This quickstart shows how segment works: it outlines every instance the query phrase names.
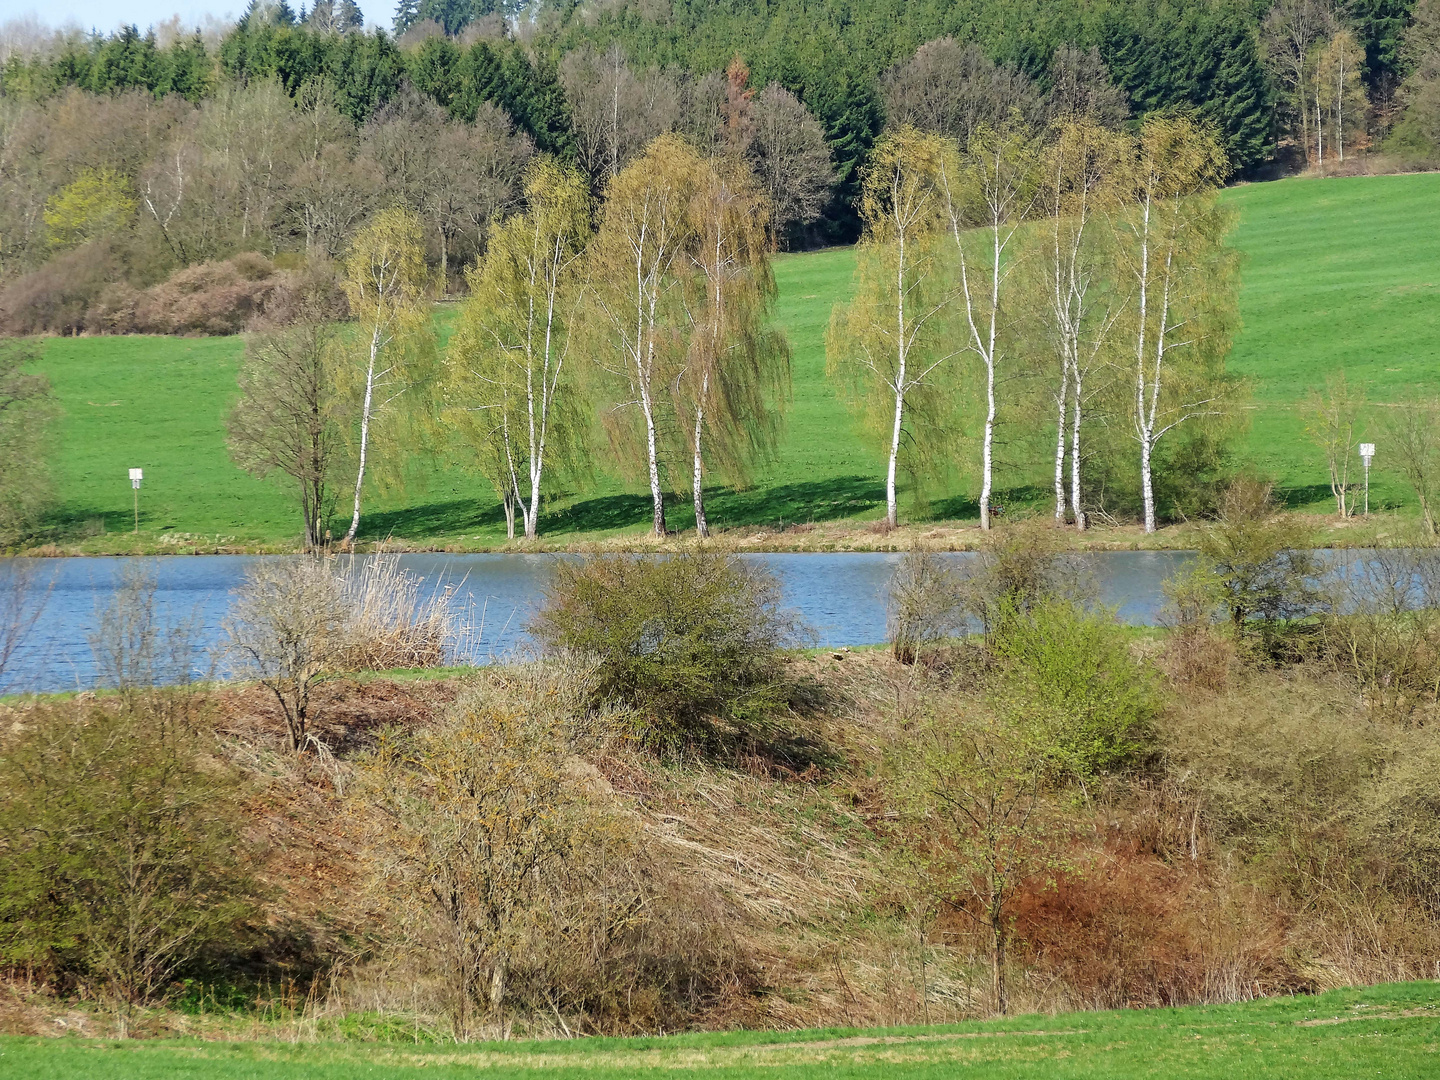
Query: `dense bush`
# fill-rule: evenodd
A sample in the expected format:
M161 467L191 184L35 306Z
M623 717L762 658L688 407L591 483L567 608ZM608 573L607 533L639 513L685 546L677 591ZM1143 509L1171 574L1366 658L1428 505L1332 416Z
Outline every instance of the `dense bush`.
M597 693L632 706L643 717L645 742L668 744L705 733L712 718L748 724L786 706L791 691L782 665L782 650L799 644L806 634L796 615L782 607L780 584L770 573L732 556L697 550L672 556L614 555L558 564L530 631L547 651L591 657L597 667Z
M993 707L1027 734L1058 775L1083 783L1141 762L1153 752L1159 703L1152 671L1133 654L1126 632L1109 611L1090 611L1070 601L1051 598L1035 603L1027 610L1006 608L991 637L991 648L1000 665L992 686Z

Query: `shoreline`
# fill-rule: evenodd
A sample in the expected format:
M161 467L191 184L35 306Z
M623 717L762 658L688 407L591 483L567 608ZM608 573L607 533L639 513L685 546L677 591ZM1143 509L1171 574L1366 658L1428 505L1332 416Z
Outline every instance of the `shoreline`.
M915 548L943 553L983 550L986 536L976 522L963 520L904 524L890 530L877 522L842 522L769 527L753 526L717 530L700 545L722 552L780 554L900 553ZM478 537L442 536L415 539L395 537L359 542L349 550L357 554L384 552L407 554L572 554L663 553L692 549L698 542L692 529L658 538L643 532L567 535L496 542ZM165 531L158 534L115 534L68 542L38 544L7 553L14 558L31 558L228 555L237 556L301 554L305 549L295 540L237 540L232 536L203 536ZM1331 516L1289 511L1309 533L1308 548L1341 550L1400 544L1427 546L1436 542L1419 531L1417 520L1390 512L1340 521ZM1148 536L1139 525L1093 525L1082 533L1069 526L1062 528L1063 548L1074 551L1195 551L1206 524L1199 521L1164 526ZM1008 523L1002 520L996 528L1002 532Z

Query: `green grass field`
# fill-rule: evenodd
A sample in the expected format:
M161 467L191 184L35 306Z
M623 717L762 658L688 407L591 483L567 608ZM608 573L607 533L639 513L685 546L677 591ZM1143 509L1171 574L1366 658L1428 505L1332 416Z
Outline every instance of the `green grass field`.
M1342 369L1368 386L1373 402L1391 402L1410 388L1440 393L1440 174L1290 181L1236 187L1226 194L1242 211L1235 242L1245 254L1241 308L1243 326L1232 356L1232 367L1253 380L1252 422L1239 457L1277 480L1293 505L1323 507L1329 496L1320 459L1305 437L1299 402L1331 372ZM240 339L104 338L52 339L43 360L65 410L57 471L62 505L58 538L94 550L115 550L132 524L127 467L144 467L140 523L147 542L289 543L298 532L289 494L276 480L258 482L231 465L224 446L224 418L233 395ZM842 249L779 257L775 267L780 293L776 319L789 332L794 358L793 401L778 458L748 491L716 490L709 512L718 526L786 524L879 516L883 499L881 458L861 437L824 373L824 334L832 306L850 292L854 252ZM362 535L483 546L503 541L503 521L491 490L457 462L420 462L411 468L405 488L368 497ZM552 500L541 526L549 535L597 537L645 530L648 498L601 472L581 491ZM934 492L933 516L964 519L972 510L966 470L958 470L952 490ZM1407 506L1408 492L1382 469L1375 477L1372 506ZM672 513L672 526L683 528L694 522L683 504ZM1000 486L1022 486L1036 477L1002 474ZM443 327L454 317L450 308L439 316Z
M1440 1075L1440 984L1414 983L1218 1007L1020 1017L1005 1021L916 1029L697 1034L651 1038L448 1045L298 1042L103 1041L68 1038L0 1038L0 1074L11 1080L87 1077L91 1080L146 1080L202 1074L212 1080L317 1080L398 1075L584 1078L595 1080L671 1075L747 1078L935 1078L1086 1080L1183 1077L1222 1080L1353 1080L1364 1077L1404 1080Z

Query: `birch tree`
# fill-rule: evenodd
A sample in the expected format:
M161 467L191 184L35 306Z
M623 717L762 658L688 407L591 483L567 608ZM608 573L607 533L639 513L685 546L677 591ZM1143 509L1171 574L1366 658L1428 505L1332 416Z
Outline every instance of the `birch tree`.
M959 291L956 299L963 315L964 337L984 368L986 410L982 437L980 515L981 529L988 530L991 524L990 501L993 492L994 436L997 418L997 378L1007 359L1011 322L1020 313L1009 310L1016 250L1014 240L1037 207L1040 154L1040 142L1016 115L997 128L982 122L973 132L961 158L948 160L939 174L947 221L958 260Z
M1355 510L1350 491L1349 470L1359 442L1360 415L1365 403L1364 387L1351 386L1343 371L1326 379L1325 391L1312 390L1307 397L1305 408L1308 415L1307 433L1325 457L1332 492L1338 516L1343 519L1353 516Z
M426 283L422 222L411 211L397 207L381 212L354 238L346 265L345 289L359 328L346 361L339 366L340 383L356 397L357 454L352 517L344 542L353 545L361 515L362 498L376 422L397 420L402 400L424 382L424 364L433 357L434 339L424 294Z
M690 210L702 164L695 151L676 135L663 135L614 177L607 189L603 217L591 249L589 293L596 317L596 364L622 391L606 412L613 445L625 460L636 433L643 446L646 475L652 500L654 534L665 534L664 495L662 484L662 444L674 420L667 387L683 368L685 353L684 281L694 234Z
M687 432L697 533L701 538L710 535L703 497L703 480L707 461L732 478L744 480L751 462L773 449L782 406L789 388L789 349L784 334L767 325L776 290L769 259L770 207L742 158L719 159L704 167L690 206L693 249L690 254L691 283L689 303L690 339L684 368L676 383L676 407Z
M1189 423L1224 415L1234 385L1223 369L1235 323L1238 255L1224 244L1236 215L1218 203L1218 184L1228 165L1213 131L1183 117L1152 117L1146 121L1135 143L1125 183L1125 205L1114 217L1121 270L1129 279L1127 322L1133 347L1132 423L1138 445L1145 532L1155 532L1157 517L1153 478L1156 448L1162 438Z
M1053 394L1057 424L1054 464L1055 520L1062 524L1066 517L1065 465L1069 440L1069 508L1078 529L1086 529L1082 479L1082 434L1089 404L1108 382L1102 374L1109 365L1117 321L1124 308L1124 298L1114 287L1113 261L1103 222L1113 203L1115 174L1123 155L1123 140L1091 119L1061 122L1042 158L1039 203L1049 219L1044 230L1036 232L1035 254L1042 297L1041 320L1057 365Z
M1311 146L1311 106L1314 64L1313 59L1316 45L1330 33L1334 20L1334 12L1328 0L1278 0L1266 16L1261 31L1261 43L1266 61L1280 82L1288 88L1300 124L1299 139L1308 157ZM1318 111L1314 118L1318 130L1320 118Z
M579 296L581 255L590 233L590 200L585 178L576 170L548 157L531 164L525 179L526 210L492 227L485 260L470 276L471 295L446 358L444 374L445 418L493 467L486 469L507 510L507 536L515 537L514 508L520 508L525 538L535 539L547 465L573 463L582 452L586 419L574 398L573 366L570 362L573 320Z
M834 309L827 339L827 371L843 380L852 405L884 433L887 462L886 485L887 523L898 525L897 469L905 442L917 447L934 434L925 424L947 397L938 383L959 350L947 341L943 321L953 294L940 251L947 217L943 180L949 148L943 138L906 126L886 136L876 148L863 182L859 209L864 223L854 300Z

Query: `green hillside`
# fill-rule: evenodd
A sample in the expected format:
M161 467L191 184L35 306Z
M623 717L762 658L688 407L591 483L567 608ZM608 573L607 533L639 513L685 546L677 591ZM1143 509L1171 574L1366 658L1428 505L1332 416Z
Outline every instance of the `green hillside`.
M438 1045L312 1042L248 1042L145 1040L105 1041L70 1038L0 1038L0 1071L13 1080L82 1075L100 1080L141 1080L204 1073L219 1080L421 1075L444 1076L612 1078L673 1075L790 1080L803 1077L932 1078L1087 1080L1157 1077L1253 1080L1304 1076L1308 1080L1339 1080L1362 1076L1417 1078L1435 1073L1437 985L1412 983L1226 1006L1040 1016L932 1028L720 1033L651 1038Z
M1341 367L1368 385L1373 402L1391 402L1410 386L1440 393L1440 174L1287 181L1236 188L1225 195L1242 209L1235 242L1246 255L1241 302L1243 326L1232 357L1233 367L1253 380L1252 423L1238 456L1279 482L1293 504L1323 507L1329 496L1320 460L1306 440L1299 405L1307 390ZM57 470L62 504L61 536L70 541L130 529L132 503L126 468L146 469L140 504L142 532L235 543L288 542L298 532L287 490L249 477L229 463L223 427L243 343L237 338L93 337L50 340L44 362L64 408ZM824 372L824 334L833 303L849 293L854 252L836 249L777 258L778 320L788 330L794 354L793 400L778 457L747 491L717 491L712 497L711 520L722 527L878 517L883 499L881 458L863 443ZM369 497L362 534L488 545L503 539L503 521L491 490L456 462L417 463L403 488ZM613 478L599 475L582 491L553 501L541 527L547 533L602 535L645 528L647 498ZM934 492L933 516L964 518L972 505L966 472L959 469L950 489ZM1371 505L1406 505L1404 486L1380 472ZM1000 487L1017 487L1039 477L1001 474ZM683 504L672 513L672 525L683 528L693 522Z

